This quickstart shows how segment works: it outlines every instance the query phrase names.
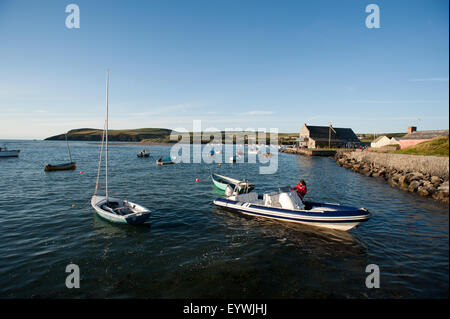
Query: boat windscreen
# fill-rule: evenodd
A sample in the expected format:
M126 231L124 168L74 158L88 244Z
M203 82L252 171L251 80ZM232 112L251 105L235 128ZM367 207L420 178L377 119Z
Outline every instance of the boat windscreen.
M292 188L289 186L282 186L284 187L279 187L279 192L282 193L287 193L292 191Z

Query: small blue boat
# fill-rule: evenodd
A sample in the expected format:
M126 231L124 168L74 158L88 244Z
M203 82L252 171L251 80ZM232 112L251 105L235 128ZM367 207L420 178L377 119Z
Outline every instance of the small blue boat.
M234 190L230 196L230 192L226 192L227 198L217 198L213 203L220 207L250 215L255 216L305 224L346 231L351 229L368 220L371 215L365 208L359 208L337 204L328 203L302 202L296 193L289 187L281 187L278 192L268 193L261 195L254 193L239 194L238 190Z

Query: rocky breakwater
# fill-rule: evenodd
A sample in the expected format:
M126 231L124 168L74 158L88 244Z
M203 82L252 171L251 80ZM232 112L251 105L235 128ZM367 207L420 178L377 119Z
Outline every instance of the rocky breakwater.
M356 151L354 152L340 152L336 153L335 158L337 165L347 168L359 173L372 177L379 178L387 182L391 185L425 197L430 197L442 202L449 203L449 158L445 157L393 154L376 153L364 151L360 152Z

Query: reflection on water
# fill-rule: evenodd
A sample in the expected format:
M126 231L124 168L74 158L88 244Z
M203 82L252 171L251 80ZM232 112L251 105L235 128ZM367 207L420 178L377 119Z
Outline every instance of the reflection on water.
M137 235L141 235L146 233L150 233L151 229L151 224L149 223L142 224L131 227L129 225L115 224L103 219L93 212L93 228L96 235L103 235L104 239L111 238L125 238L131 236Z
M71 142L72 155L77 163L77 170L45 173L43 169L47 163L63 161L67 151L65 142L27 141L13 145L22 150L19 158L0 160L0 297L114 297L199 298L210 297L233 298L445 298L448 294L448 206L391 187L385 183L337 166L331 159L279 154L279 165L276 174L259 175L259 164L180 164L158 167L152 159L140 159L135 156L143 148L136 145L112 146L110 152L110 187L113 192L151 209L152 215L148 224L139 226L115 225L98 217L88 203L95 185L98 154L98 146L83 142ZM245 178L256 185L255 191L262 193L284 185L295 185L301 177L308 183L308 200L332 202L367 208L372 214L372 219L349 232L343 232L249 216L215 207L211 202L223 193L213 187L209 175L213 172L240 179ZM71 262L79 265L82 278L81 289L74 291L65 288L65 266ZM379 265L381 272L381 289L365 288L366 266L372 263ZM167 157L171 149L165 146L149 146L152 157Z

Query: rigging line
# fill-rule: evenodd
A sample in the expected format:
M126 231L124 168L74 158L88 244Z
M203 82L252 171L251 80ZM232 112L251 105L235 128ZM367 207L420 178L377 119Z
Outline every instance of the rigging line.
M68 149L70 160L71 164L73 162L72 160L71 153L67 137L67 133L66 132L65 136Z
M124 197L122 197L122 196L115 193L109 190L109 193L118 198L126 201L128 200ZM99 188L102 189L106 189L106 188L99 183Z

